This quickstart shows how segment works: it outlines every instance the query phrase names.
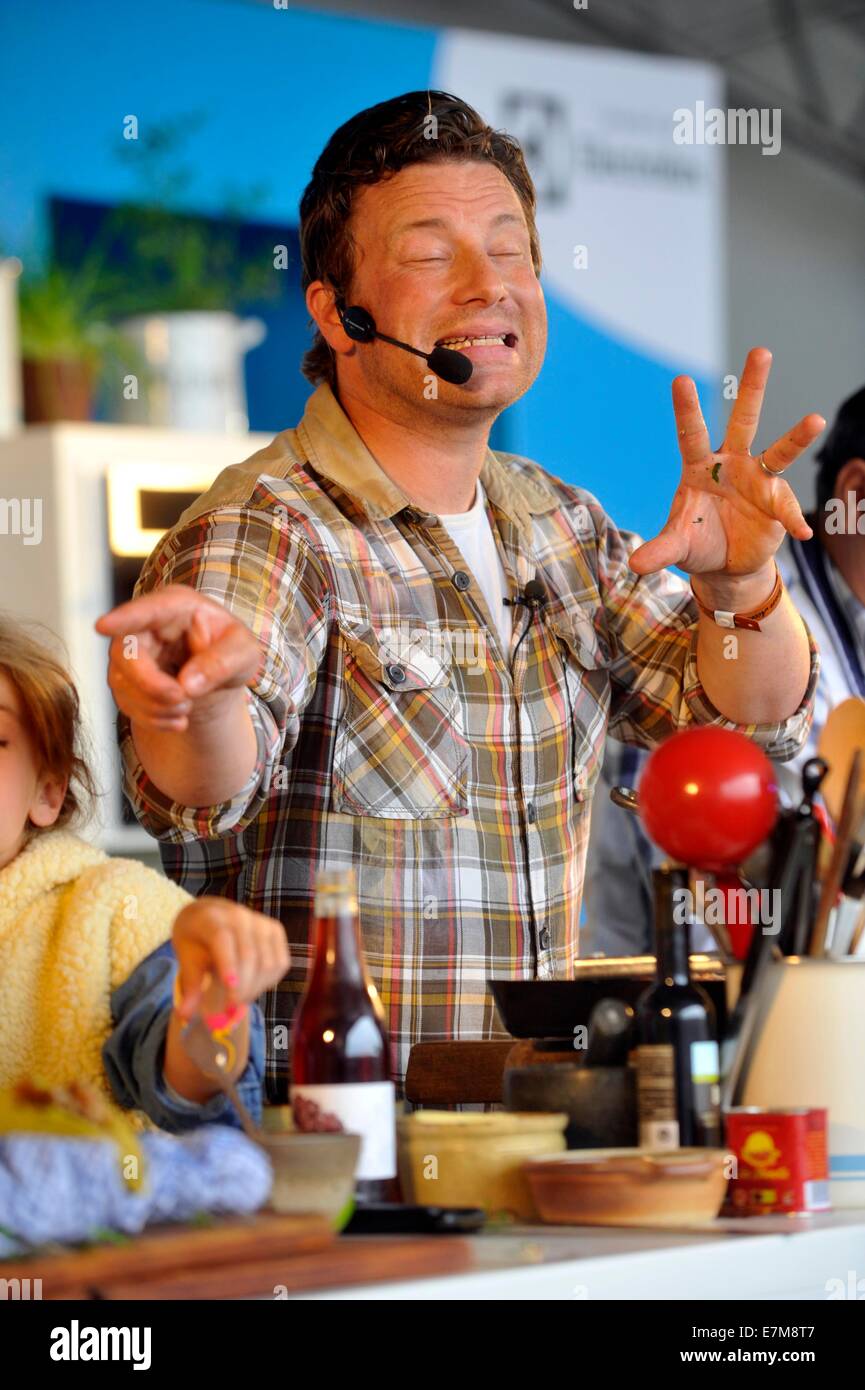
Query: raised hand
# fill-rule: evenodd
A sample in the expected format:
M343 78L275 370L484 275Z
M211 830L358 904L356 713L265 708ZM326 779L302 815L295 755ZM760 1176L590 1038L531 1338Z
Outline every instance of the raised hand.
M123 604L98 619L96 630L111 638L108 681L118 708L137 724L165 732L185 732L194 709L214 693L250 684L256 676L262 656L261 646L251 631L217 602L184 585L171 585Z
M786 534L805 540L812 534L790 485L779 476L812 442L827 423L820 415L809 414L756 458L750 452L758 425L773 355L765 348L752 348L747 357L721 449L713 453L693 379L679 376L673 383L673 402L682 461L682 474L665 525L656 537L637 548L629 559L632 570L644 575L674 564L689 574L730 578L755 574L767 567Z

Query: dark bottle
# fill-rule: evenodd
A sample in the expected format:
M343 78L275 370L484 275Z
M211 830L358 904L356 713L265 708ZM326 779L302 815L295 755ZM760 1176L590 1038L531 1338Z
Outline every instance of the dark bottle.
M654 1149L721 1145L719 1062L714 1009L707 993L691 981L689 958L689 905L692 901L687 868L667 864L653 871L657 980L640 995L636 1008L639 1043L636 1053L640 1145Z
M358 1133L362 1140L356 1175L356 1199L360 1202L392 1200L396 1195L395 1087L389 1078L388 1047L382 1004L365 966L359 933L357 899L353 871L319 871L315 880L314 953L306 984L292 1025L291 1098L295 1127L305 1131Z

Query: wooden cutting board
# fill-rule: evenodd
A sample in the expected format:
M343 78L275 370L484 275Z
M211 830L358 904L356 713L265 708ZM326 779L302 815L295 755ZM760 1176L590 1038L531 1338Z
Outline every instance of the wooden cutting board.
M251 1218L226 1220L207 1227L168 1227L148 1232L125 1243L0 1261L0 1279L42 1279L42 1299L172 1300L183 1299L229 1299L254 1296L277 1297L285 1293L359 1283L460 1272L472 1266L472 1249L468 1241L453 1237L336 1237L324 1219L261 1213Z

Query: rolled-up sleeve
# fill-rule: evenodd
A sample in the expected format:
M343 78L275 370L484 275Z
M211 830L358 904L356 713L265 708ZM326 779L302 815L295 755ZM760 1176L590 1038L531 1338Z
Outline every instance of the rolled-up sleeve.
M205 513L167 535L146 564L136 588L136 596L170 584L185 584L221 604L252 631L262 646L263 658L258 675L246 693L256 741L256 762L245 786L226 802L204 807L187 807L164 795L149 777L138 758L128 719L121 714L118 724L125 790L137 819L153 837L169 842L219 838L246 830L267 802L275 769L288 760L299 736L300 718L315 689L318 669L327 645L329 614L327 582L300 518L286 517L286 506L260 481L248 503Z
M806 742L812 721L820 666L817 645L803 620L809 643L810 671L807 688L799 707L784 721L741 724L724 717L710 701L700 680L697 663L699 611L687 581L667 568L649 575L638 575L629 568L628 557L643 541L637 534L617 529L600 506L592 499L598 542L598 581L612 657L609 671L611 686L609 733L620 741L648 748L654 746L673 733L694 725L716 725L743 733L763 748L768 756L782 762L794 756Z
M177 961L170 941L152 951L114 992L111 1001L113 1030L103 1047L103 1063L112 1092L121 1108L142 1110L158 1127L177 1134L203 1125L217 1123L241 1128L241 1120L226 1095L218 1095L201 1105L177 1094L164 1078L165 1043L171 1012ZM246 1067L236 1083L238 1094L255 1121L260 1124L265 1057L264 1020L257 1003L249 1010L249 1055Z
M685 699L695 724L714 724L742 732L759 744L770 758L784 762L795 756L806 743L814 717L815 699L820 670L819 652L813 637L803 619L803 624L809 641L810 667L808 684L800 705L786 720L772 723L738 724L722 715L710 701L700 681L697 665L697 634L695 630L688 652L684 684Z

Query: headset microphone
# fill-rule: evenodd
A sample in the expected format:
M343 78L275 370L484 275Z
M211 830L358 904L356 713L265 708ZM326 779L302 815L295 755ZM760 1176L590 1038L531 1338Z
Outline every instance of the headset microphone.
M337 301L336 306L344 329L348 337L357 342L370 342L377 338L423 358L434 374L450 384L462 385L472 376L473 364L469 357L455 350L437 346L429 354L378 331L372 316L367 310L358 305L345 307L344 301Z

